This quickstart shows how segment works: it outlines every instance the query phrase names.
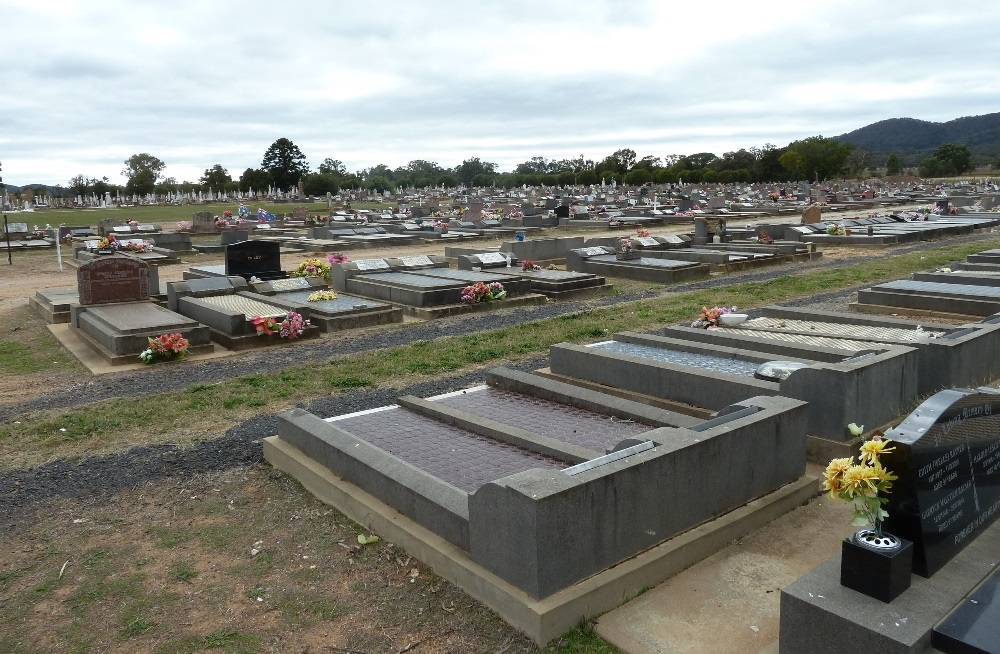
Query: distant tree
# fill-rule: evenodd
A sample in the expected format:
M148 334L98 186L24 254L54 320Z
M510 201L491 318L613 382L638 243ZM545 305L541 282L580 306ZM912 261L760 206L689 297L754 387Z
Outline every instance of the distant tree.
M918 169L920 176L925 178L954 176L957 172L951 161L939 159L935 156L924 158L920 163Z
M598 171L605 173L615 173L622 176L632 168L636 163L636 154L634 150L627 148L623 148L616 151L601 161L597 166Z
M585 169L577 173L576 180L577 184L588 185L592 185L599 182L599 177L597 172L592 169Z
M361 180L357 174L352 173L343 176L337 181L341 189L356 189L361 188Z
M841 175L844 171L846 162L854 147L852 144L839 142L835 139L825 138L821 136L816 136L791 143L784 154L779 159L781 164L793 179L804 180L825 180Z
M454 188L458 186L458 182L455 176L450 174L445 174L440 177L437 181L438 183L446 188Z
M483 162L477 156L470 159L464 160L462 164L456 167L455 171L455 175L459 181L466 185L472 184L476 175L485 174L492 174L496 172L497 164L489 162Z
M845 167L847 172L851 177L860 178L862 177L871 160L872 153L869 148L862 146L853 149L845 160Z
M955 174L960 175L975 169L971 161L971 153L965 145L957 144L943 144L936 149L932 156L942 162L949 162Z
M686 156L683 158L686 162L686 167L697 170L708 167L714 163L718 158L715 154L708 152L704 152Z
M82 174L79 174L70 179L68 188L71 194L75 196L78 195L83 195L87 194L91 184L91 180Z
M102 196L112 191L115 187L109 183L108 177L104 176L100 180L92 179L90 188L91 192L98 196Z
M523 163L519 164L515 167L514 172L521 174L542 174L550 172L551 168L550 162L545 158L540 156L536 156Z
M125 161L125 167L120 173L128 180L125 188L127 193L143 195L153 192L156 183L166 165L163 161L148 153L142 153L133 155Z
M178 189L178 183L175 177L168 177L156 185L155 192L158 194L175 193Z
M1000 157L999 157L991 164L991 168L995 170L1000 170Z
M199 181L201 184L216 191L228 190L232 184L233 181L227 169L220 164L216 164L211 168L205 170Z
M289 190L297 184L301 177L309 172L309 167L305 156L297 146L287 138L279 138L267 149L262 160L261 168L268 171L272 176L275 187L282 190Z
M312 196L325 196L327 193L336 194L339 190L338 178L334 174L326 173L306 174L303 179L303 186L306 194Z
M497 175L486 173L481 173L474 176L472 180L472 186L483 188L493 186Z
M383 175L376 175L369 178L364 188L381 193L387 191L393 187L391 180Z
M649 170L644 168L637 168L628 172L625 177L625 180L627 184L635 186L640 186L652 180L652 176Z
M567 186L575 184L576 180L577 174L571 170L566 170L561 172L557 174L558 183L563 186Z
M256 192L264 192L275 183L271 173L264 169L259 169L247 168L240 177L239 182L239 189L243 192L248 192L252 189Z
M899 158L895 153L891 153L887 159L886 164L886 174L892 176L899 175L903 169Z
M325 158L318 168L319 173L327 175L342 176L347 174L347 170L343 162L329 158Z
M429 177L421 177L414 182L414 187L418 189L425 189L434 186L434 180Z

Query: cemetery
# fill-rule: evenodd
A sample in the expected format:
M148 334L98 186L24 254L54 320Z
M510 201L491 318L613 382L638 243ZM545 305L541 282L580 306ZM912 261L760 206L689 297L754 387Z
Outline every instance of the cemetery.
M491 366L474 384L430 393L401 392L390 398L329 413L297 401L274 416L275 426L258 447L269 465L481 602L539 646L634 598L767 525L784 520L831 482L831 467L868 447L885 453L880 461L895 477L882 526L897 544L879 551L851 535L840 553L780 589L780 634L769 652L842 652L846 638L861 652L989 652L1000 618L995 593L1000 552L1000 474L997 415L1000 393L991 387L1000 376L1000 250L985 248L961 262L860 288L848 311L778 303L738 313L735 308L706 308L696 321L575 332L569 341L550 340L545 363L529 370ZM256 350L265 362L268 345L307 342L328 352L367 329L384 326L404 346L409 328L441 319L443 335L462 333L462 321L446 319L503 309L493 325L530 322L532 307L559 305L548 316L576 316L616 304L616 289L669 284L658 297L685 292L687 281L725 290L729 274L766 282L797 274L837 248L902 248L950 239L974 244L1000 222L993 211L897 212L825 221L819 212L886 209L912 201L913 195L855 200L840 192L813 199L804 216L799 198L760 203L694 193L642 201L642 197L592 192L565 198L468 197L444 225L430 225L414 204L390 214L335 212L322 221L304 216L220 228L209 210L195 215L191 232L100 222L97 229L63 234L78 284L35 290L27 302L59 338L75 338L113 368L155 356L212 364L209 356ZM183 343L183 350L155 350L164 339ZM369 386L368 380L347 375L346 388ZM410 254L418 246L441 246L438 254ZM363 259L341 254L377 248L379 253ZM313 253L320 266L299 277Z

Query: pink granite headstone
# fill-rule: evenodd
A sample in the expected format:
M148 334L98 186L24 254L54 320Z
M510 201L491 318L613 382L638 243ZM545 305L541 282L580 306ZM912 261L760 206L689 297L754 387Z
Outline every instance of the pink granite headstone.
M119 255L94 258L81 264L77 271L79 299L81 305L90 305L120 302L144 301L149 299L149 265L141 260Z

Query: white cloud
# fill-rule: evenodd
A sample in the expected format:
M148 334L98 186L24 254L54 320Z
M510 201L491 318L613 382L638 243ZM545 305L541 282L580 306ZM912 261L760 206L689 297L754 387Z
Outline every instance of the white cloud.
M167 163L166 175L192 180L218 162L235 174L257 165L272 141L283 136L297 143L315 168L326 156L343 160L350 169L428 159L450 167L474 155L509 168L533 156L600 158L623 146L656 156L784 143L815 134L836 135L885 118L906 116L939 121L1000 110L993 63L1000 57L1000 41L993 37L1000 5L979 2L973 10L924 1L871 3L858 0L766 3L576 0L484 2L375 0L367 3L233 1L146 3L106 0L71 1L3 0L4 27L0 47L0 155L7 183L65 183L77 173L119 181L123 161L136 152L150 152Z

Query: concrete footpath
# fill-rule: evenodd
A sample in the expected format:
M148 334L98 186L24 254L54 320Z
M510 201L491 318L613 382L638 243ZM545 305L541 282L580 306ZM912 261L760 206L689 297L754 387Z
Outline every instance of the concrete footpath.
M780 589L839 552L842 540L856 530L850 523L852 510L848 503L819 495L811 501L720 551L600 618L595 626L599 635L628 654L733 654L778 653ZM823 467L810 463L808 473L822 478Z

